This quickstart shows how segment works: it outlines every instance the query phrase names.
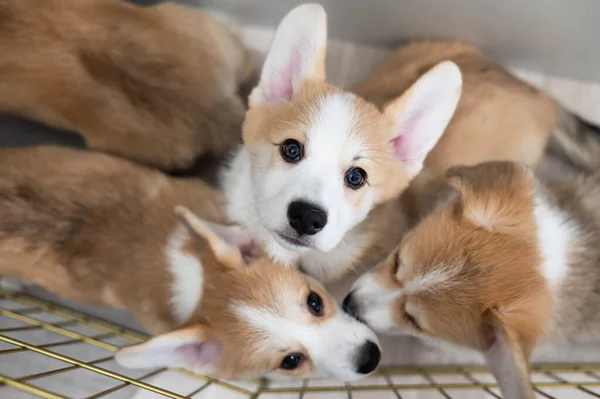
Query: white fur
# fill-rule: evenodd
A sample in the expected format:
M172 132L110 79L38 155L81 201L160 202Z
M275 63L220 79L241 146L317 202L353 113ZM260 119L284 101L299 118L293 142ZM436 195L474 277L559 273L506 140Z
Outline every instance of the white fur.
M179 226L171 236L167 245L166 252L167 260L173 279L171 304L175 320L180 324L188 320L201 298L202 294L203 272L202 266L199 260L195 257L183 251L183 247L189 237L187 229L183 226Z
M424 159L440 138L454 111L460 97L462 82L460 71L454 63L444 61L420 78L403 98L394 102L384 110L385 116L380 116L387 127L390 120L396 122L384 138L391 142L386 148L368 148L364 139L370 132L358 131L357 121L362 116L356 106L356 97L350 93L325 93L312 104L305 126L296 126L305 136L305 158L293 166L277 163L273 166L273 143L265 141L250 153L243 147L238 151L230 167L223 177L229 219L245 227L249 236L261 243L272 258L287 265L301 263L307 272L324 280L337 277L351 266L370 243L351 230L381 201L379 192L366 186L360 188L362 197L358 207L351 197L357 193L345 186L344 177L349 168L360 166L361 152L378 150L384 153L392 153L405 164L410 177L422 169ZM322 7L316 4L304 4L290 11L280 24L263 68L259 85L253 91L250 98L251 109L262 103L276 103L289 101L305 81L324 81L323 60L327 34L326 16ZM315 235L299 237L288 223L287 210L291 202L300 199L310 202L322 208L328 215L327 225ZM304 246L291 245L283 236L303 241Z
M393 102L384 112L393 112L392 118L396 121L396 125L394 137L398 137L401 142L396 148L396 154L404 163L407 172L411 177L421 171L426 157L438 142L455 112L461 95L462 87L462 75L457 65L449 61L445 61L438 64L421 77L409 90L409 95L397 100L399 107Z
M427 274L417 276L413 279L408 281L405 283L403 291L408 294L414 294L431 289L437 285L443 284L451 278L451 276L448 272L441 270L437 270L437 269Z
M568 260L569 252L572 248L578 234L576 226L568 220L567 215L559 209L550 205L545 199L538 195L536 198L534 213L537 225L539 245L544 259L541 269L543 275L549 284L551 288L558 288L566 280L568 273Z
M355 372L357 350L368 341L378 342L374 333L364 325L351 318L339 310L335 316L321 323L308 323L307 314L303 315L297 303L297 298L294 293L285 306L287 314L277 314L267 308L259 308L241 304L234 307L234 311L256 329L267 331L270 339L263 343L272 351L275 347L280 350L293 352L299 348L304 348L308 353L314 365L313 377L329 377L348 381L358 379L365 376ZM278 377L275 373L269 377Z
M433 271L432 273L417 276L410 280L404 282L403 288L393 289L388 289L380 284L374 273L367 273L358 279L354 284L352 288L352 294L360 309L360 315L367 324L379 332L390 334L406 334L407 332L403 330L394 322L394 318L392 314L393 303L400 295L414 294L422 291L429 290L438 285L443 284L451 278L451 274L445 271ZM418 318L419 310L411 303L406 303L407 309L410 307L409 312ZM402 269L398 272L402 273ZM410 335L414 335L413 331Z
M401 289L387 289L381 286L373 273L366 273L355 282L352 288L352 294L359 307L361 318L372 328L378 332L390 334L404 333L398 331L398 326L394 323L394 319L391 310L392 308L391 303L404 291Z
M349 230L364 219L367 214L374 206L376 199L372 192L367 192L358 210L347 199L355 193L345 185L344 179L346 171L355 165L355 157L367 147L356 130L358 112L353 105L354 95L347 93L334 93L323 96L315 106L313 115L308 118L311 123L303 128L306 134L305 159L293 168L270 168L270 143L265 143L264 151L259 150L252 156L242 147L223 176L223 180L227 201L227 213L231 221L244 225L250 235L260 240L272 257L284 263L291 264L300 260L313 275L319 276L334 275L356 259L365 243L360 236L344 237ZM287 207L295 199L304 199L321 207L328 213L328 222L324 229L314 236L305 238L309 248L293 247L280 238L277 233L293 234L287 218Z
M306 79L321 78L319 69L325 49L327 36L327 30L326 15L323 7L317 4L303 4L293 9L283 18L278 27L263 67L259 84L252 92L250 96L250 102L252 106L265 102L276 102L288 100L298 89L301 83Z

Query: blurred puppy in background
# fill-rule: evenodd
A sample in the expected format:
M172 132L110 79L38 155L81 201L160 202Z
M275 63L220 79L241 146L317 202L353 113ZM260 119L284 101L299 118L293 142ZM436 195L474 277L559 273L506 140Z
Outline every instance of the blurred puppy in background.
M165 4L149 7L138 7L121 0L0 0L0 111L15 114L81 134L91 148L107 152L168 171L177 171L191 167L198 158L204 155L223 156L239 141L245 106L238 93L238 88L252 77L253 66L250 54L227 26L203 11L174 4Z

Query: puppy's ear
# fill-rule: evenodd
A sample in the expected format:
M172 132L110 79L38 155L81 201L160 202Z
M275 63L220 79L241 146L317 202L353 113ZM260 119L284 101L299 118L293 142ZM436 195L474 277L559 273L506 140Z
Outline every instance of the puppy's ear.
M252 92L250 96L250 107L266 102L280 102L289 100L299 89L302 83L309 81L325 81L325 58L327 34L327 21L325 11L321 5L308 3L294 8L284 17L276 31L275 36L263 67L259 84Z
M217 370L217 366L222 354L222 349L218 340L211 337L208 327L200 325L181 329L152 338L144 343L123 348L118 351L115 356L116 362L124 367L133 369L167 367L185 368L194 372L206 374L214 374Z
M217 260L226 266L234 268L247 264L250 260L259 255L259 249L255 242L248 237L239 226L229 226L212 223L201 219L188 209L182 206L175 207L175 213L181 220L186 227L193 233L205 239L208 243Z
M535 343L531 336L520 333L516 328L511 325L511 321L507 320L496 310L488 310L484 315L483 335L486 348L484 351L485 357L498 383L504 397L513 399L533 399L535 396L529 376L529 359Z
M512 162L487 162L473 166L458 166L450 168L447 173L447 180L449 185L458 191L457 215L474 226L492 231L507 233L518 231L522 233L526 231L523 227L529 225L533 225L534 194L536 187L536 182L532 173L528 168Z
M413 177L422 169L425 158L438 142L455 112L462 91L462 75L457 65L448 60L437 65L420 78L400 97L386 107L383 112L394 122L390 138L390 144L395 155L404 163L409 176Z

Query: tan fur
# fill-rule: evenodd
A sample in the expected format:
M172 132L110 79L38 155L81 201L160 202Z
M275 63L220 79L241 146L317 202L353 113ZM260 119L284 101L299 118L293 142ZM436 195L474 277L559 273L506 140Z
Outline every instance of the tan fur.
M450 60L458 65L463 75L463 90L459 104L452 121L436 147L428 156L425 167L428 174L441 177L449 167L456 165L470 165L489 160L510 160L523 162L534 167L541 160L547 140L556 122L554 103L546 94L515 78L488 58L477 48L460 42L425 41L412 43L402 47L376 67L369 76L354 87L353 91L381 107L400 95L425 72L441 61Z
M596 161L589 161L600 158L600 135L592 131L592 126L586 131L572 124L585 122L567 112L545 93L518 79L486 56L476 47L460 42L438 41L416 41L401 47L375 67L369 75L350 90L381 109L400 96L424 73L439 62L446 60L454 61L460 68L463 78L462 94L455 114L441 139L427 157L422 171L406 188L407 180L401 186L394 183L402 178L397 176L388 182L392 196L402 193L399 203L395 200L372 211L367 220L353 230L362 236L365 250L354 266L372 265L386 256L399 241L408 228L430 212L440 197L447 195L448 187L444 176L448 168L458 165L474 165L484 161L503 160L520 162L535 169L544 157L548 141L553 138L552 155L576 163L578 172L593 170ZM390 173L381 174L382 179L390 179ZM571 125L566 126L565 117Z
M0 110L17 114L82 134L91 147L164 169L172 170L189 167L197 157L209 153L222 156L238 141L245 108L236 91L252 74L251 58L248 52L228 28L203 11L172 4L144 7L138 7L119 0L0 0Z
M187 206L205 218L217 221L222 212L221 197L215 190L198 181L182 181L170 179L162 174L110 156L55 147L38 147L26 149L0 149L0 220L0 274L40 285L55 293L67 298L93 303L126 308L139 318L143 325L152 333L163 332L172 327L174 322L170 306L170 286L171 276L165 266L165 245L178 223L172 209L179 204Z
M311 81L303 84L300 91L288 102L277 104L265 103L250 109L246 115L243 132L244 143L251 152L256 151L263 142L273 143L270 167L287 167L286 163L282 159L280 153L280 144L287 139L296 139L302 144L307 141L303 130L308 128L312 122L310 118L314 116L314 105L328 94L335 93L342 93L343 91L322 81ZM373 105L357 97L353 100L359 116L355 127L357 134L364 138L366 145L372 151L365 151L364 156L354 162L355 166L374 171L369 176L369 187L381 192L382 201L388 201L408 186L409 179L402 163L393 157L386 155L389 139L389 132L393 130L391 118L380 111ZM348 199L353 202L357 209L365 190L359 190L350 194ZM346 171L340 170L340 176Z
M501 354L493 347L501 335L509 354L519 382L511 380L506 386L517 384L523 397L533 397L527 376L528 362L534 348L542 341L556 343L566 339L577 342L592 343L600 339L600 319L597 315L600 302L597 293L600 286L598 267L600 263L600 215L597 204L600 197L600 174L542 185L526 167L508 162L490 162L470 167L454 167L448 172L450 185L455 189L435 210L406 235L400 244L374 272L372 281L384 291L399 293L395 300L389 303L392 324L415 335L437 339L483 351L492 365ZM558 228L568 231L567 253L563 264L561 259L544 259L539 219L533 214L541 198L566 219ZM542 273L543 262L555 262L550 267L565 266L567 275L555 286L551 286ZM442 276L430 286L410 291L405 286L426 276ZM499 379L511 372L509 367L494 370ZM366 306L370 298L357 294L356 302ZM408 308L421 328L416 328L407 314ZM367 317L365 308L358 316ZM542 213L540 217L550 217Z
M297 296L297 312L302 315L295 321L307 324L322 323L336 316L337 305L321 284L301 274L298 270L271 263L260 254L248 265L228 247L224 252L218 238L192 221L191 213L214 223L222 222L222 198L219 192L200 181L169 178L161 173L107 155L57 147L34 147L25 149L0 149L0 275L39 285L56 294L69 299L125 309L132 313L151 334L158 335L180 327L186 329L170 335L217 337L224 352L214 376L226 378L243 378L277 370L283 357L291 352L303 354L307 359L298 369L283 374L307 376L313 371L310 354L298 343L296 347L264 348L263 335L234 311L240 304L263 309L284 318L290 310L289 296ZM173 280L167 257L169 239L178 231L185 233L182 251L198 260L202 268L202 295L189 319L179 326L172 308ZM324 314L316 320L303 306L310 291L317 292L323 300ZM187 220L188 230L176 215Z

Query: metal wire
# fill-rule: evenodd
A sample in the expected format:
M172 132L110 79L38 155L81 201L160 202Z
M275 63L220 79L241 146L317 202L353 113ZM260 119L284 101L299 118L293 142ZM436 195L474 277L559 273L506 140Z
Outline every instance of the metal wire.
M502 398L497 393L497 384L479 381L473 374L489 373L485 367L470 366L387 367L381 369L373 383L368 379L359 384L315 385L309 380L288 387L279 385L275 387L266 380L257 381L255 388L217 380L198 375L186 370L170 370L193 381L195 386L186 393L178 393L161 386L159 377L167 375L165 369L153 370L139 377L135 378L108 369L106 365L113 360L113 355L90 361L84 361L59 353L62 347L70 345L82 345L90 350L95 347L112 353L119 348L104 341L108 339L119 338L130 343L144 341L147 336L44 301L22 293L12 292L0 288L0 298L24 308L11 310L0 307L0 316L16 321L17 326L0 327L0 343L4 343L9 348L0 350L0 364L4 364L3 357L10 355L36 354L60 362L60 367L16 377L0 373L0 397L6 386L46 399L71 399L62 394L46 389L41 382L77 370L86 370L105 377L115 383L96 392L90 392L86 399L99 399L128 388L134 388L174 399L188 399L202 394L209 389L235 392L250 399L267 399L275 394L296 394L302 399L308 394L334 392L344 393L351 399L354 392L391 392L398 399L402 399L403 393L419 391L436 392L444 398L452 399L455 391L463 390L476 390L489 397ZM600 364L547 364L534 366L533 371L545 375L550 380L534 383L536 391L541 397L558 398L550 394L551 389L560 388L567 399L575 392L594 398L600 398L600 394L594 388L600 388ZM21 337L25 333L39 331L49 331L67 339L57 341L34 344ZM43 322L34 317L33 313L60 317L61 321L55 323ZM560 376L569 373L583 374L591 378L584 381L570 381ZM85 326L101 332L100 334L81 334L70 329L79 326ZM396 383L396 378L416 377L425 382L415 383ZM467 382L442 382L437 379L451 380L454 376Z

